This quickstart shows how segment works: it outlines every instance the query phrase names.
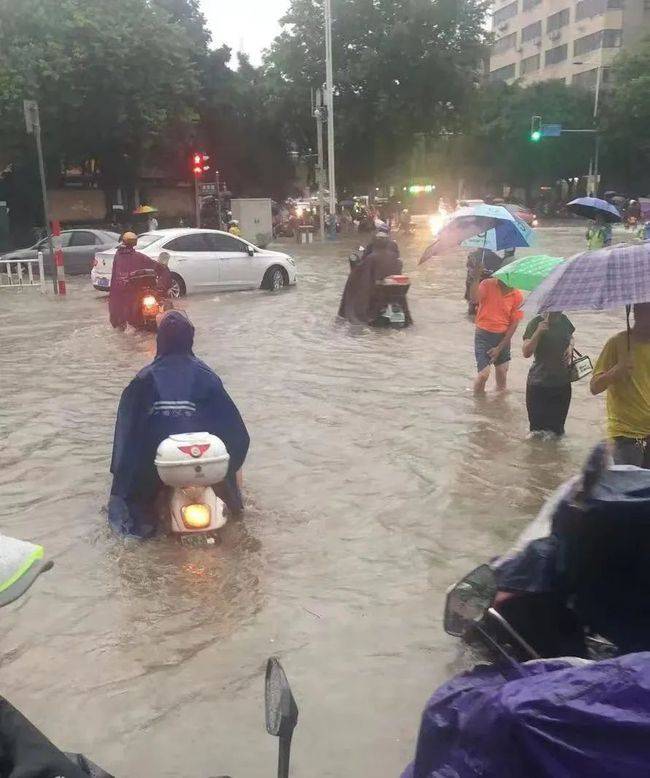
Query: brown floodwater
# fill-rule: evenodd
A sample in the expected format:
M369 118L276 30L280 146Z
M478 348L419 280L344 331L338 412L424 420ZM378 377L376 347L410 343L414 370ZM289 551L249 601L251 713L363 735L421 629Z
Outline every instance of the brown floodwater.
M3 291L0 319L0 528L6 533L42 543L56 565L21 601L1 611L0 690L63 748L82 751L118 776L274 776L276 743L264 732L263 669L268 655L280 656L301 709L293 755L295 776L397 776L412 754L421 709L433 689L462 666L455 641L443 633L441 621L445 589L471 567L504 550L537 511L546 494L576 470L603 430L604 401L590 396L586 382L575 385L566 438L560 442L528 441L524 395L527 366L516 335L508 394L475 399L470 388L474 372L472 323L464 316L464 254L454 253L415 270L415 261L426 240L423 232L402 246L413 284L409 297L416 326L405 332L354 330L333 321L346 273L350 241L288 248L297 257L299 286L276 295L260 292L201 295L182 301L197 329L195 352L220 374L249 426L253 445L245 469L247 509L245 521L227 526L222 546L208 550L180 548L166 539L128 544L108 531L105 512L114 419L121 389L155 353L152 335L111 331L105 299L83 279L73 279L65 301L31 291ZM594 358L608 336L625 325L622 314L573 315L578 348ZM523 253L570 254L583 247L583 226L576 223L539 229L537 246Z

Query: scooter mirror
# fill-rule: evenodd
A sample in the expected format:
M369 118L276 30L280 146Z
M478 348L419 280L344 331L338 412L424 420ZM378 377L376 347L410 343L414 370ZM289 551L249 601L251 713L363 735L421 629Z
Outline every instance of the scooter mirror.
M278 659L273 657L267 661L265 684L265 701L266 723L267 732L271 735L282 738L290 738L297 724L298 716L298 708L284 671Z
M497 590L494 573L489 566L484 564L475 569L448 590L444 618L444 628L447 633L456 637L462 637L470 626L481 619L485 612L491 605Z

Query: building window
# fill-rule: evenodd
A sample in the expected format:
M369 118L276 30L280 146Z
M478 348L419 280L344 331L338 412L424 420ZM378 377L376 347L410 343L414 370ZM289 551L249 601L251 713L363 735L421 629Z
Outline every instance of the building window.
M529 41L540 38L542 33L542 25L541 21L537 21L523 28L521 32L521 40L522 44Z
M492 82L502 81L506 81L515 78L516 74L516 67L515 63L505 66L491 72L489 77Z
M517 15L518 9L518 0L514 1L500 9L493 14L493 27L497 27L508 20Z
M566 8L549 16L547 20L546 28L548 32L556 31L569 24L570 20L570 9Z
M585 89L590 89L595 88L597 77L597 69L594 69L575 74L572 79L572 84Z
M547 66L559 63L567 59L568 53L568 44L563 44L545 52L545 65Z
M505 52L515 47L516 43L517 33L515 32L503 37L499 39L493 44L492 49L492 54L500 54Z
M615 48L621 46L622 34L622 30L616 30L609 29L598 31L595 33L585 36L574 41L574 56L581 55L602 48Z
M522 11L525 12L530 10L541 4L542 0L523 0L522 5Z
M532 56L525 58L521 61L520 68L520 75L523 76L527 74L532 73L539 70L540 66L540 53Z
M587 18L589 18L603 14L607 7L607 0L579 0L576 6L575 20L578 21Z

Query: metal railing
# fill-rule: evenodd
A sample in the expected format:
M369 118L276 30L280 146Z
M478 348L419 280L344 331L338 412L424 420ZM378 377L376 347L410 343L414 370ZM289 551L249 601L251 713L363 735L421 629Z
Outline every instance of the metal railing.
M43 261L43 255L40 251L36 257L32 258L10 259L4 259L0 258L0 289L21 289L27 287L40 287L41 293L46 293L46 285ZM38 273L38 278L35 277L35 269Z

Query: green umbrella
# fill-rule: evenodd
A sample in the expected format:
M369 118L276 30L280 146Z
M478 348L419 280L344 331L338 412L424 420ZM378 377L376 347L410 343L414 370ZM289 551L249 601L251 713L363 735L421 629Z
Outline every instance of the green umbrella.
M526 291L532 291L560 264L564 262L564 258L540 255L522 257L502 267L492 275L510 287Z

